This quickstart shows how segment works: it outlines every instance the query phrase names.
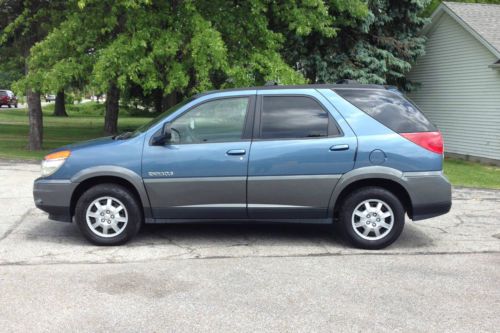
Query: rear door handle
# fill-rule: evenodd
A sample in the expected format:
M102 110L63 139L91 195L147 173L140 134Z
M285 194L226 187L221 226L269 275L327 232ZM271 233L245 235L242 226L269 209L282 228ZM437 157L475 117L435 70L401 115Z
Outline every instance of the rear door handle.
M349 145L347 144L337 144L339 145L334 145L330 147L330 151L340 151L347 150L349 149Z
M246 150L242 149L235 149L233 150L229 150L226 152L228 156L229 155L244 155L246 154Z

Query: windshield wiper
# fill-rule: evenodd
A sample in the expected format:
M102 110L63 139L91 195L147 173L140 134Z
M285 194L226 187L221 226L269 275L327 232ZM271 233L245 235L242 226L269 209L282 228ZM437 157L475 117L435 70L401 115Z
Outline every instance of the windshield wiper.
M126 132L122 133L112 138L115 140L124 140L129 138L133 133L134 132Z

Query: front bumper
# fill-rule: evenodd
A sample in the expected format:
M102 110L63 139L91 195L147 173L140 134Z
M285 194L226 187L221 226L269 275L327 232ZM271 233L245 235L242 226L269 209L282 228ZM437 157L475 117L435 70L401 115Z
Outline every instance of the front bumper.
M404 174L403 179L405 180L412 204L411 218L415 221L426 219L445 214L449 212L451 208L452 202L451 185L448 180L441 171L437 172L409 172Z
M49 180L42 178L38 178L34 183L33 194L36 207L48 213L49 215L49 219L59 221L68 222L72 222L71 207L71 198L74 190L78 184L67 180Z

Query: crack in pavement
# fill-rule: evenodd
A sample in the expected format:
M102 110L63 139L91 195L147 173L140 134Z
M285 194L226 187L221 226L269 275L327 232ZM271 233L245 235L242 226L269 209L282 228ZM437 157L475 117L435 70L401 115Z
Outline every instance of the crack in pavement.
M182 245L176 242L172 239L167 236L163 235L160 235L161 238L166 240L172 245L184 250L187 250L187 252L173 255L173 256L188 255L193 254L196 256L194 257L199 257L201 255L197 252L197 249L193 247L187 246Z
M15 229L17 229L32 212L38 208L30 208L20 217L18 221L14 222L0 238L0 242L7 238Z
M420 225L419 227L435 229L439 231L444 234L448 234L448 230L447 232L444 228L440 227L433 226L429 225L422 225L424 224Z
M470 255L493 254L500 254L500 251L461 251L453 252L449 251L427 252L418 251L416 252L388 252L384 253L374 252L347 253L337 252L327 252L304 254L278 255L273 255L255 256L251 255L233 256L207 256L184 258L175 258L187 254L185 253L172 255L150 260L111 261L101 261L103 262L86 260L80 261L56 261L41 263L37 263L25 261L9 262L0 262L0 267L15 266L41 266L64 265L87 265L126 264L141 264L173 260L203 260L226 259L247 259L270 258L298 258L321 257L339 257L362 256L370 255L373 256L427 256L450 255Z
M460 216L459 215L455 217L457 218L459 222L455 224L454 225L449 227L450 228L457 228L464 224L465 223L464 219Z

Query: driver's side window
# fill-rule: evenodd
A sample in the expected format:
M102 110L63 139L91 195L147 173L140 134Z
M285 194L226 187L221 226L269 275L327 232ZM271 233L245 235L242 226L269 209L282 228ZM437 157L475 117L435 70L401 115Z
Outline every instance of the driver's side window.
M194 143L238 141L242 138L246 114L249 101L248 97L238 97L236 98L228 98L210 101L202 104L188 111L172 122L172 137L170 142L176 144Z

